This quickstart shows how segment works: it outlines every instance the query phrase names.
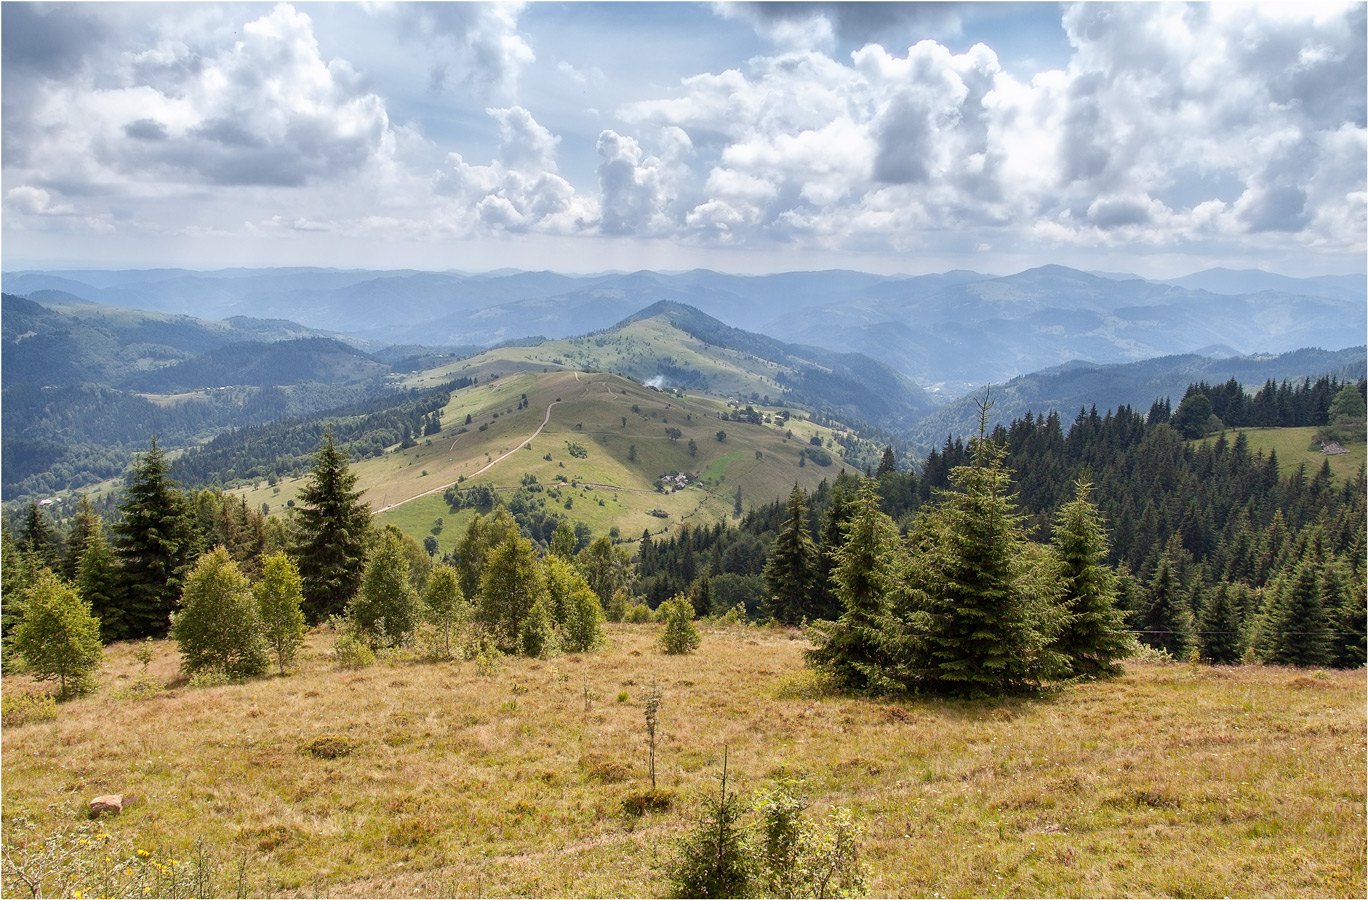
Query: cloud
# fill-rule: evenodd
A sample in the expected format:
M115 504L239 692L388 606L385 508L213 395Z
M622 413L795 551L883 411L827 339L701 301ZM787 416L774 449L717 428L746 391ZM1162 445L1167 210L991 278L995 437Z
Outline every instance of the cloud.
M685 78L676 96L631 103L618 112L628 122L685 128L713 163L700 198L681 220L703 237L785 241L804 235L854 244L875 238L908 247L944 242L948 229L973 229L981 242L1004 230L1084 246L1107 246L1124 239L1158 247L1260 235L1292 235L1305 244L1363 246L1362 199L1365 189L1365 8L1085 3L1067 8L1062 21L1074 53L1067 66L1020 81L1004 70L992 49L980 43L961 54L926 39L899 53L871 43L853 52L845 66L819 50L830 41L786 41L776 29L820 19L843 37L884 27L898 13L875 6L777 3L721 5L719 14L745 20L789 50L749 61L747 67ZM939 27L955 29L958 10L944 9Z
M114 87L82 78L48 84L37 93L42 102L31 123L29 162L35 177L50 188L62 185L64 190L138 192L140 184L162 193L175 185L268 186L296 187L355 174L385 154L392 138L384 101L361 87L359 76L344 59L323 60L308 16L283 3L261 17L243 24L236 40L198 52L179 42L159 42L154 49L121 53Z
M677 220L672 208L677 197L683 159L690 153L693 144L682 129L671 127L665 129L662 136L663 150L659 156L647 155L636 140L611 130L602 131L596 144L599 160L597 172L601 196L601 228L605 233L644 236L665 234L672 230Z
M400 33L405 39L422 39L437 56L431 71L430 83L436 89L450 92L473 91L480 97L491 99L515 97L519 77L524 69L535 61L535 54L517 30L517 22L523 3L415 2L386 7L397 15Z
M29 215L70 215L75 211L69 206L58 206L53 204L50 194L44 189L27 185L21 185L6 191L6 204L14 211Z
M556 173L555 148L560 141L521 107L487 109L487 113L499 123L500 141L497 158L488 165L469 164L457 152L448 156L449 169L438 174L433 186L437 193L448 200L444 208L450 224L462 232L494 231L523 232L535 231L566 234L584 231L592 227L599 215L592 201L578 194L570 183Z

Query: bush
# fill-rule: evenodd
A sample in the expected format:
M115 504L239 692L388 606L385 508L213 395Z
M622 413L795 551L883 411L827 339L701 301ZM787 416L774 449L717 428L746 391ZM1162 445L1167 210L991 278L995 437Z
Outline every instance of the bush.
M862 894L866 875L860 856L859 841L863 830L854 823L848 810L837 808L830 814L828 830L818 830L803 816L808 802L785 787L779 787L761 799L755 808L758 814L760 878L765 896L781 898L812 897L850 897Z
M216 670L231 679L259 676L268 669L268 654L257 603L248 580L222 546L203 556L186 578L181 611L174 616L172 635L179 645L184 671L193 674L208 669Z
M665 654L687 654L697 649L700 641L699 634L693 622L694 612L692 603L682 595L677 595L661 605L657 613L664 623L664 629L658 640L659 647Z
M562 649L566 652L573 653L590 651L603 642L602 622L605 616L598 596L586 586L581 589L574 591L568 599L563 626Z
M9 692L0 697L0 724L7 728L55 720L58 713L57 705L55 699L51 694L34 692Z
M625 607L621 621L631 624L639 624L650 623L655 620L655 616L647 605L640 601L636 601Z
M334 629L333 650L337 664L342 668L355 669L368 667L376 662L376 656L353 622L341 617L335 616L330 619L330 626Z

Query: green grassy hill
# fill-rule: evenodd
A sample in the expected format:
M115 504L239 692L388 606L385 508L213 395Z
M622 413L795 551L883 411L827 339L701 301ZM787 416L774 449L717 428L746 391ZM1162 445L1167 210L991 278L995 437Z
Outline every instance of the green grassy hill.
M528 472L548 489L548 505L604 535L616 526L623 537L637 538L645 528L657 533L686 521L708 524L732 512L738 486L746 506L785 496L796 482L810 490L842 466L833 431L795 416L785 423L775 423L775 407L757 406L772 422L760 425L720 420L719 415L736 411L720 398L655 390L622 376L572 371L513 371L485 381L493 371L514 367L506 359L474 359L472 368L455 374L479 373L482 382L454 393L443 415L443 430L412 447L353 463L360 485L381 522L392 523L419 541L444 520L436 535L443 553L452 549L472 511L452 515L442 496L447 487L487 483L500 490L513 491ZM268 503L275 512L298 494L304 479L285 480L273 488L262 483L245 493L249 504ZM698 475L695 483L669 494L655 490L655 480L671 471ZM815 436L834 462L826 468L800 458Z

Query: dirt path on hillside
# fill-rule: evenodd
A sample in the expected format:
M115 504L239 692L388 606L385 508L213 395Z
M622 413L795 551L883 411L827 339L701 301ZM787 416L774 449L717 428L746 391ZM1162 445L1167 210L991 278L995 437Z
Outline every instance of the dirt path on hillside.
M561 401L557 400L551 402L548 406L542 422L530 436L518 442L514 448L488 463L483 467L471 475L465 477L472 478L477 477L515 453L538 436L548 423L552 408ZM457 481L442 485L389 505L380 510L374 511L373 515L389 511L419 498L444 491L458 483Z

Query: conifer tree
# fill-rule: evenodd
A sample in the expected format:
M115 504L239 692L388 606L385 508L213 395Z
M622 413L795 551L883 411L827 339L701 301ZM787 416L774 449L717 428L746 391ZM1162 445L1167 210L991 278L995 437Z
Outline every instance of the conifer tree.
M93 526L85 539L83 551L78 563L75 584L101 624L101 633L104 640L111 641L129 630L123 619L123 611L119 602L122 580L117 557L106 539L103 526L97 515Z
M1160 558L1148 583L1146 608L1140 619L1140 641L1152 647L1162 650L1179 659L1186 657L1192 648L1192 614L1184 599L1185 593L1168 555L1164 554Z
M386 528L367 561L360 590L353 598L348 608L348 615L374 647L402 645L416 625L416 597L410 575L410 567L400 535Z
M808 508L806 492L795 483L787 505L788 517L775 540L764 574L765 583L770 595L771 613L782 624L795 625L814 612L815 595L818 589L819 559L816 545L808 531Z
M18 548L7 520L0 519L0 643L0 663L6 672L10 671L13 654L9 653L13 631L22 617L24 605L23 598L33 576L30 561Z
M849 514L843 529L843 539L835 548L832 578L843 611L837 622L817 622L813 627L814 648L807 653L808 664L827 672L843 687L860 690L874 686L887 687L887 674L880 671L886 667L880 631L887 628L886 598L894 586L894 559L900 543L896 525L880 510L876 482L867 478L860 486L858 497L849 506Z
M265 642L277 661L279 674L284 675L287 666L292 663L307 630L302 607L302 580L296 565L285 553L278 551L267 556L264 561L261 579L253 587Z
M65 552L62 558L60 574L69 582L75 583L80 561L92 533L103 528L100 517L94 510L87 495L82 494L79 499L77 512L74 517L66 542Z
M676 595L660 605L657 614L665 625L657 643L664 654L680 655L691 653L699 646L700 636L693 622L694 610L690 600L682 595Z
M1096 508L1089 499L1090 483L1080 479L1076 484L1075 499L1061 507L1056 519L1052 548L1063 593L1062 600L1065 616L1062 629L1053 644L1055 650L1065 655L1074 674L1090 678L1110 677L1121 674L1120 660L1130 655L1133 642L1124 631L1124 620L1117 608L1113 572L1104 563L1107 552L1107 539Z
M1243 654L1239 603L1236 597L1236 587L1226 582L1222 582L1214 587L1208 596L1198 622L1196 639L1200 656L1206 662L1217 665L1234 665L1241 661Z
M180 601L183 580L199 554L200 545L189 502L170 477L164 456L153 438L149 450L133 465L120 509L123 517L112 527L114 549L120 565L121 580L119 601L120 615L115 620L118 630L109 629L111 639L122 639L165 635L169 628L171 615Z
M1330 663L1330 621L1322 604L1320 564L1313 558L1306 558L1287 573L1271 588L1276 592L1265 612L1259 645L1262 657L1269 664L1297 666L1322 666Z
M314 465L295 509L291 552L299 567L302 583L306 618L314 622L345 610L360 588L366 564L366 553L370 529L370 511L355 488L357 475L349 470L346 454L336 447L330 427L315 457Z
M20 528L18 542L19 549L31 555L42 564L56 573L61 574L60 562L61 556L59 551L58 542L52 526L42 508L35 501L29 501L23 523Z
M14 630L13 645L36 680L55 680L59 682L59 696L64 698L91 689L102 662L102 647L99 634L99 624L77 591L63 582L49 569L40 568L25 592L23 617Z
M945 494L932 516L939 521L928 532L936 539L907 567L909 586L925 595L930 622L924 664L913 667L924 669L929 688L968 697L993 696L1029 690L1067 670L1065 658L1049 647L1059 628L1059 609L1055 597L1040 593L1054 582L1030 570L1034 560L1026 551L1027 542L1012 493L1003 447L985 437L989 402L980 403L980 434L974 443L974 464L955 468L950 477L954 490Z
M217 671L231 678L245 678L262 675L270 664L257 603L253 596L250 583L222 546L202 556L185 580L183 606L175 617L172 635L179 645L184 669L192 673L207 670Z

